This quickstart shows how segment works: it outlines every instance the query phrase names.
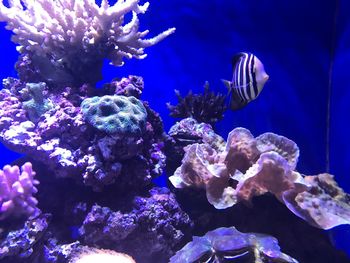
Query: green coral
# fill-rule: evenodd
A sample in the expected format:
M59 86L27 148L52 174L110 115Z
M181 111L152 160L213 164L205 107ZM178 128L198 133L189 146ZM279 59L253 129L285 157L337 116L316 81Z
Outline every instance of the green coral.
M141 101L132 96L128 97L119 95L120 96L114 95L115 96L108 95L100 97L94 97L85 99L81 104L81 108L84 118L90 125L103 132L110 134L115 134L120 136L133 135L131 136L140 135L146 122L147 114L146 110Z
M27 111L28 117L32 122L37 122L40 117L41 116L47 111L51 109L53 106L52 102L44 96L44 89L46 88L46 84L43 82L39 82L41 83L27 83L26 86L21 92L22 99L26 100L23 103L23 108Z

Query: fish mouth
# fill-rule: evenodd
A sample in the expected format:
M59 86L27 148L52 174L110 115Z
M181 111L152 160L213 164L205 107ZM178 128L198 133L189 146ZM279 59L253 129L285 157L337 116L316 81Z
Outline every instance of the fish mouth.
M264 82L268 81L269 77L269 75L265 73L264 77L263 75L263 80Z

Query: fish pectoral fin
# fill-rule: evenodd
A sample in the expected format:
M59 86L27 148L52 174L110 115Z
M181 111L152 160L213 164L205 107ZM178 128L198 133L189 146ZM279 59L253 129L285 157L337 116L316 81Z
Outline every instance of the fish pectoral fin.
M232 82L224 79L221 79L221 80L227 89L230 91L232 87Z
M237 90L234 90L231 94L230 102L229 106L231 110L238 110L244 107L248 104L248 101L243 101L237 93Z

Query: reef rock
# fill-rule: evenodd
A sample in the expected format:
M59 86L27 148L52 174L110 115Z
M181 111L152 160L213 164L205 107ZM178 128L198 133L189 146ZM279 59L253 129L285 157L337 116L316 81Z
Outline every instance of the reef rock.
M143 197L139 196L134 199L132 210L114 211L107 207L102 207L98 205L94 205L88 214L79 230L81 242L89 246L106 248L124 252L133 256L137 262L165 262L178 246L182 244L184 237L191 229L192 223L187 214L183 212L175 199L175 197L167 188L153 188L147 197Z
M92 187L97 191L102 190L103 186L115 183L119 180L125 180L140 188L150 184L151 180L161 174L165 165L165 156L162 150L164 146L164 135L162 122L158 114L151 110L147 104L133 97L126 97L121 95L94 97L90 98L91 89L82 87L79 94L74 89L66 88L60 92L50 92L46 95L46 99L40 100L44 104L50 101L51 108L41 112L42 116L36 116L35 123L31 121L30 113L24 105L25 101L22 95L27 88L26 84L18 80L8 79L4 88L0 92L0 111L4 110L4 116L0 118L0 141L12 150L31 156L36 160L43 162L54 172L56 177L71 177ZM117 117L115 124L105 123L105 119ZM96 124L102 122L101 127ZM106 100L110 101L109 105Z

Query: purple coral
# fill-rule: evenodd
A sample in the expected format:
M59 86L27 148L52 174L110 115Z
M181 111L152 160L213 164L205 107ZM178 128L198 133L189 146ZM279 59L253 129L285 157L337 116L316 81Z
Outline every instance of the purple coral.
M181 210L173 194L166 188L153 188L149 193L149 197L136 197L133 202L133 208L130 212L124 209L120 211L114 211L107 207L102 207L98 205L94 205L86 217L83 224L80 229L81 238L84 244L106 248L125 252L133 256L137 262L164 262L173 253L175 248L183 241L184 236L191 228L191 221L186 213Z
M36 206L38 202L33 196L33 194L37 193L37 189L35 186L39 184L39 181L34 179L35 173L32 168L32 164L28 162L21 167L21 172L18 166L12 166L8 165L4 166L3 170L0 170L0 219L4 219L8 217L13 216L17 217L22 215L29 216L36 214L39 210Z

